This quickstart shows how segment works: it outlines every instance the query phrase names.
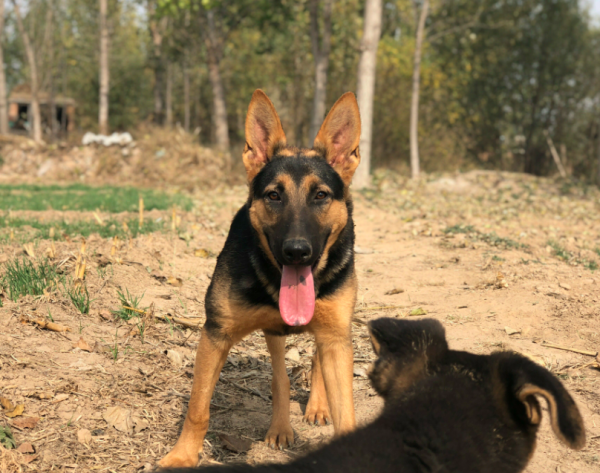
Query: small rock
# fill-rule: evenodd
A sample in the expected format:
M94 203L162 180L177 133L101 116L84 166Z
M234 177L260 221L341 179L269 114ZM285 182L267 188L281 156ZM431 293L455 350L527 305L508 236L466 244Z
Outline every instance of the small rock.
M507 326L504 328L506 333L510 336L511 335L520 334L521 332L520 328L519 330L511 329L511 328Z
M369 248L362 248L357 246L356 245L354 249L356 254L373 254L374 252L374 250Z
M87 429L82 429L78 430L77 435L78 442L87 445L91 442L92 438L92 433Z
M367 377L367 373L365 369L360 366L355 366L353 372L354 376L366 378Z
M300 354L298 348L294 347L293 347L286 353L285 358L292 361L299 362L300 360Z
M569 290L571 290L571 286L569 284L561 282L560 284L559 282L559 287L568 291Z
M176 350L170 349L166 351L167 358L168 357L172 364L175 368L181 368L183 363L183 358L181 353Z

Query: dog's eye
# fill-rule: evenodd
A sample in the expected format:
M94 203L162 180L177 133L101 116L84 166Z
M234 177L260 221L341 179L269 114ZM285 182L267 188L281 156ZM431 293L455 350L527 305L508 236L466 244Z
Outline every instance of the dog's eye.
M280 195L276 192L275 191L268 193L267 196L271 201L280 201L281 199Z
M327 197L327 193L323 191L319 191L315 196L316 200L322 200L326 198Z

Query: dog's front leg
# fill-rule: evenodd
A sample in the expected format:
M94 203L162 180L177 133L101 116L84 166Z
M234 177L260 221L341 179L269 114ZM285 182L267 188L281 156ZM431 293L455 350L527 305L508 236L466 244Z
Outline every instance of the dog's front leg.
M315 331L316 343L329 405L336 434L343 434L355 430L355 416L353 400L353 350L349 326L327 326Z
M286 338L282 336L269 335L265 333L265 338L271 357L271 361L273 372L272 386L273 414L271 425L266 435L265 442L272 448L278 447L282 449L293 444L294 436L290 421L290 382L287 373L285 363L285 342Z
M163 458L158 464L162 467L196 466L198 462L198 454L203 450L203 443L209 424L209 411L210 403L214 389L232 344L228 339L211 339L206 329L203 329L196 356L192 389L187 413L182 432L175 446L168 455Z

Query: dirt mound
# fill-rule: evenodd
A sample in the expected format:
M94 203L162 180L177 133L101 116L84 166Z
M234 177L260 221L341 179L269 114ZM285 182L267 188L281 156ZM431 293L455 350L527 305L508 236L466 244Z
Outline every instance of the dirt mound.
M240 172L232 172L232 160L230 155L199 145L195 136L178 129L170 130L144 125L132 133L136 141L124 147L116 146L106 147L98 145L82 146L80 140L49 145L37 145L27 138L18 136L3 137L0 143L0 177L7 182L28 182L41 180L54 182L77 181L93 184L130 185L149 187L160 187L173 186L190 191L198 189L210 189L221 183L233 184L242 182L243 176Z

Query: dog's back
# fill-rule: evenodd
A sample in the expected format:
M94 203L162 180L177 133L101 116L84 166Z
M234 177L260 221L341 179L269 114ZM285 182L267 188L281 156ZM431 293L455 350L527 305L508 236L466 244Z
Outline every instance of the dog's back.
M289 464L252 466L245 465L204 468L205 472L286 472L293 473L316 472L346 473L371 472L394 472L517 473L524 469L534 451L536 434L541 418L541 410L536 396L544 397L548 401L552 427L556 435L572 449L582 448L585 442L583 423L575 404L560 382L548 371L518 354L503 352L482 356L448 349L443 328L436 320L406 321L391 319L378 319L369 325L374 348L378 356L370 376L375 388L385 399L384 411L374 422Z

